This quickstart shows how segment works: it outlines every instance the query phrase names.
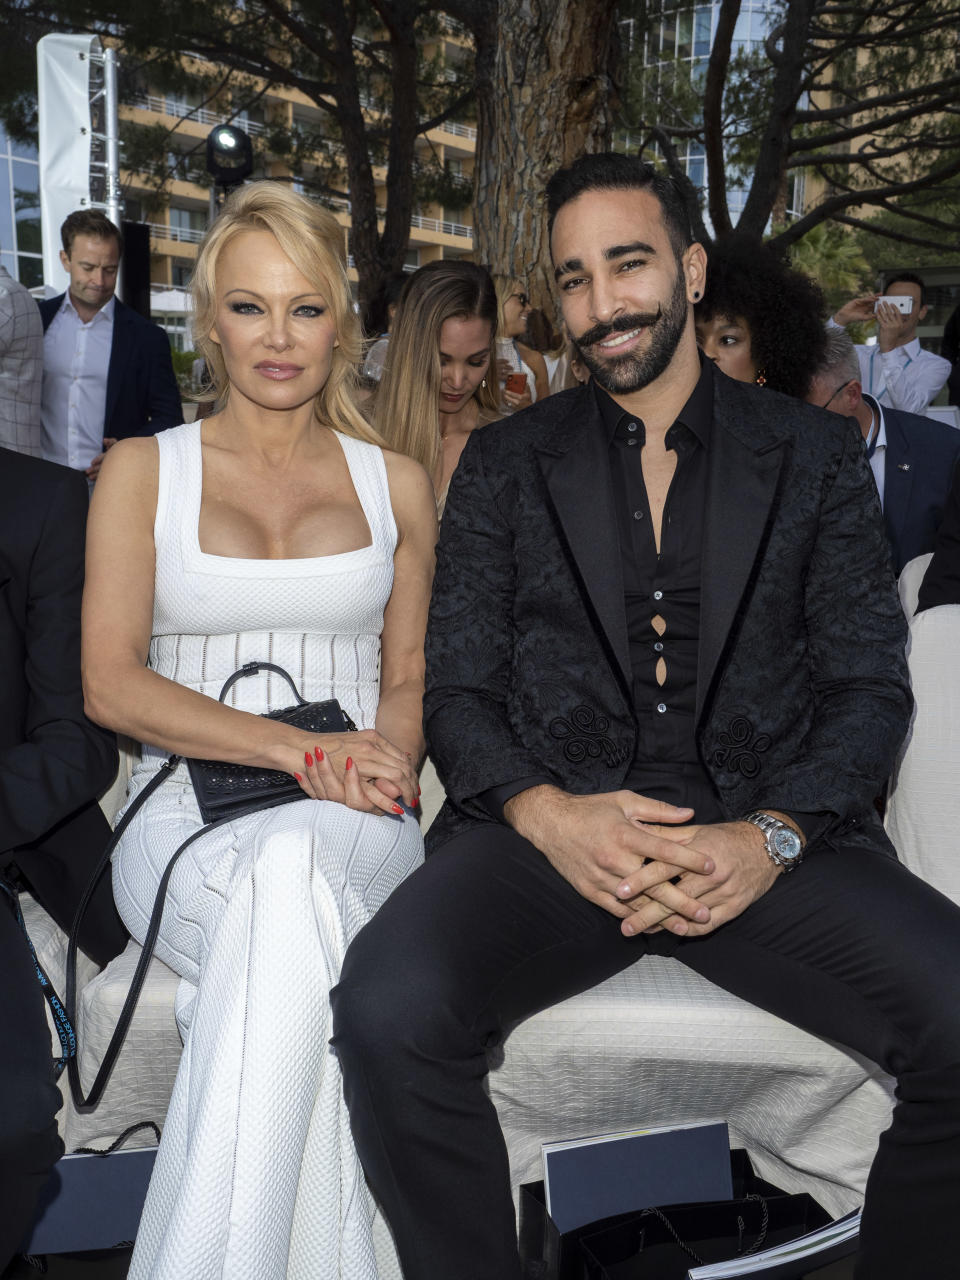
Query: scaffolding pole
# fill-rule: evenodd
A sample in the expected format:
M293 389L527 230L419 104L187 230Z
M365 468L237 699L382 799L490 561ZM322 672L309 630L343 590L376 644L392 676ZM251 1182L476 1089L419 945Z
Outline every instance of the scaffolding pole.
M115 48L107 47L103 52L104 86L104 130L106 150L105 199L105 213L118 228L122 222L123 206L120 182L119 138L117 79L117 56Z

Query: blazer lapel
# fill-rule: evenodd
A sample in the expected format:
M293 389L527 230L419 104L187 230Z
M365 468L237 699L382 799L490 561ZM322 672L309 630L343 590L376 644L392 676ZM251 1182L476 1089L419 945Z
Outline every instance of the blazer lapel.
M909 509L915 470L911 465L909 438L895 412L884 407L884 421L886 437L886 446L884 460L884 497L883 502L884 516L889 538L899 560L899 551Z
M786 438L776 430L775 419L764 413L763 393L747 396L719 374L715 380L715 412L708 456L707 488L701 559L701 588L696 717L698 722L730 631L757 557L777 490L785 453ZM778 401L775 410L783 411Z
M114 313L112 345L108 369L104 421L104 435L108 436L112 433L108 428L112 422L117 406L123 370L129 354L129 321L126 307L116 298Z
M539 460L552 504L561 525L581 583L612 656L614 666L629 692L632 679L626 620L619 537L609 470L608 448L592 392L586 386L557 426L550 443L541 449Z

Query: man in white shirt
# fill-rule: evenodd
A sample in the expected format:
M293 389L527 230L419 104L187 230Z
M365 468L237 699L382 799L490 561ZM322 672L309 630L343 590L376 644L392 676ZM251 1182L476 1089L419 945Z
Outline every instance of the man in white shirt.
M84 472L90 482L96 479L104 453L119 438L152 433L182 421L179 395L166 334L114 297L123 242L118 228L99 211L83 210L69 215L61 229L62 242L61 261L70 278L67 293L39 304L44 330L44 373L42 403L43 457Z
M862 434L877 488L896 573L913 557L932 551L952 480L960 462L960 432L941 422L880 405L878 399L862 391L857 349L843 330L834 328L827 334L827 344L822 363L812 379L806 399L810 403L856 419Z
M889 280L883 294L872 294L849 301L827 322L828 327L844 327L852 323L877 321L877 344L857 346L863 392L870 395L882 405L914 414L922 414L944 385L950 372L949 362L922 348L916 336L917 327L927 314L923 280L911 273L902 273ZM894 304L878 300L885 295L910 299L910 309L905 315Z

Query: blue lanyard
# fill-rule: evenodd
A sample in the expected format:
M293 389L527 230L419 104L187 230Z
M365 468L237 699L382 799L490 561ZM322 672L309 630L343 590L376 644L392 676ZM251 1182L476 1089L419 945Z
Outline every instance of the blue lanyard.
M19 901L19 894L14 886L0 879L0 889L8 895L17 921L23 933L30 951L34 966L43 994L49 1005L55 1029L59 1038L62 1052L60 1057L54 1060L54 1068L55 1076L59 1076L66 1066L69 1059L76 1056L77 1048L76 1033L56 992L39 961L33 943L28 934Z

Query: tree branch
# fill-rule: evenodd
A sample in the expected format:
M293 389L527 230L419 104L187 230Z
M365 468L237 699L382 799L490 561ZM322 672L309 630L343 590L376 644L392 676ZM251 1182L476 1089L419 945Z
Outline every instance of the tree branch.
M888 198L934 187L940 182L960 174L960 154L953 162L929 173L918 179L907 182L891 183L885 187L868 191L848 191L826 199L808 213L789 225L777 238L778 243L789 245L799 239L815 226L829 218L835 219L846 209L863 205L875 206Z
M893 241L942 252L945 247L943 241L934 241L885 228L882 224L873 223L844 214L837 214L831 220L858 229L864 230ZM959 239L956 247L960 247Z
M709 216L715 232L720 237L732 230L727 197L724 157L722 117L723 98L730 60L734 30L741 8L741 0L721 0L714 39L709 58L704 88L703 117L707 178Z

